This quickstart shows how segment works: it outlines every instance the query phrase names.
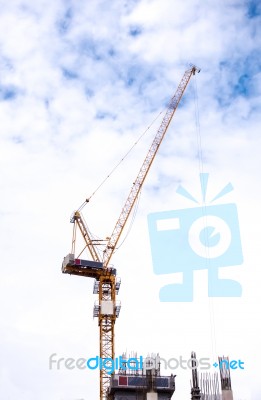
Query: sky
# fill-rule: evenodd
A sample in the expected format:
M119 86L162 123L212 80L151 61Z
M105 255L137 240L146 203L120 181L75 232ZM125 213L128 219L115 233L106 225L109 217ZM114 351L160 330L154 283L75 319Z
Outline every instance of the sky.
M231 371L234 400L261 400L259 372L260 345L260 275L261 191L260 187L261 63L261 7L258 1L138 0L88 1L0 0L0 168L1 268L0 291L0 399L13 400L97 400L99 395L99 371L49 368L49 357L55 352L57 358L88 358L98 356L99 342L97 320L92 317L93 304L96 298L92 293L93 280L61 274L62 259L71 251L72 227L69 216L95 192L82 212L92 232L102 238L110 236L125 200L161 121L162 113L186 70L193 64L202 69L190 82L142 189L134 222L123 234L124 241L111 260L123 282L118 296L122 306L115 333L116 355L133 351L145 356L152 352L166 358L190 357L190 351L215 361L220 354L245 361L245 369ZM192 221L195 210L202 202L199 176L202 172L209 175L206 205L230 182L234 189L212 204L220 205L236 204L243 260L219 269L219 277L238 281L242 288L242 296L208 297L208 267L193 272L194 297L192 301L160 301L159 291L165 285L182 282L182 268L174 267L175 254L166 253L173 262L173 272L157 274L152 256L148 218L155 213L191 209ZM190 398L190 370L177 369L175 400ZM96 190L151 123L144 137L100 188ZM200 202L195 203L175 191L181 185ZM174 371L162 370L163 375Z

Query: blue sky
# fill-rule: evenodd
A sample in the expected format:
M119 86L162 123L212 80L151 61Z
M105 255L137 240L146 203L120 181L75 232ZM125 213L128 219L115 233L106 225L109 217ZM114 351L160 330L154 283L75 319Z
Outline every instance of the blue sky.
M225 2L178 0L102 1L13 1L1 3L0 28L0 132L1 199L0 204L2 261L0 329L1 348L0 397L8 399L69 400L79 398L93 400L98 397L98 374L73 371L48 371L48 356L53 353L73 357L87 357L99 348L97 321L92 321L92 281L62 275L60 269L63 257L70 251L72 231L70 215L96 188L166 105L190 63L198 65L202 70L189 85L143 189L136 220L126 242L115 255L114 262L123 281L119 297L122 301L122 311L116 327L116 353L135 350L140 353L157 352L163 357L181 354L188 357L192 349L204 358L224 354L244 358L248 367L242 376L236 371L232 376L235 400L259 400L261 396L258 373L258 321L260 246L260 118L261 68L260 2L229 0ZM221 270L221 275L241 282L244 291L241 298L207 299L207 271L199 271L194 275L195 299L191 304L173 303L160 303L158 293L167 278L153 274L147 219L148 213L192 207L189 201L176 194L177 185L181 184L200 199L199 174L201 168L210 174L209 190L213 197L230 181L235 189L222 202L237 203L244 260L243 265ZM160 116L144 139L93 198L84 215L92 230L101 238L110 235L124 201L160 122ZM177 398L189 397L189 376L179 370L177 380ZM201 142L202 163L199 169L198 134ZM200 130L196 127L195 114L198 110ZM191 336L191 323L195 328Z

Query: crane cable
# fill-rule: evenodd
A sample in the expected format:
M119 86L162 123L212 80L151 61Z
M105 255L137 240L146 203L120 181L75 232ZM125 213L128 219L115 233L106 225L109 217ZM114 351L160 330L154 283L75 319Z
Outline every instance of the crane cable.
M143 137L149 130L158 119L160 116L165 110L162 110L154 119L141 135L139 137L136 141L123 157L113 168L110 172L102 181L97 187L91 195L91 196L84 201L77 210L78 211L80 212L84 207L96 193L111 176L120 165L131 152L134 148L140 141Z
M199 173L202 174L204 173L204 169L202 151L202 144L200 126L199 110L198 101L198 94L196 77L195 75L194 84L194 93L195 113L196 135L197 139L198 159L198 163ZM214 313L214 309L213 298L209 297L208 307L209 308L210 331L211 339L212 355L213 359L216 358L216 334ZM209 247L209 238L205 229L205 235L204 237L206 245L206 266L207 272L210 268ZM204 197L203 199L202 215L205 219L205 227L207 227L207 216L206 201Z

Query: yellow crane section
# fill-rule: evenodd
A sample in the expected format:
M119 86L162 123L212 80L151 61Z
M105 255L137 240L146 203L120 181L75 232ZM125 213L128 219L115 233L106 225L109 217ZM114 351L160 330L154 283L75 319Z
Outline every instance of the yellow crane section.
M105 240L104 248L102 258L99 254L100 241L92 239L86 223L80 211L75 211L71 219L74 224L72 246L71 253L64 258L62 269L63 273L95 278L94 287L94 293L99 295L99 300L94 306L94 316L98 318L98 323L100 331L100 357L103 361L107 358L114 359L115 355L114 348L114 326L120 311L120 305L116 300L120 285L120 280L116 278L116 269L109 266L109 263L113 254L116 249L118 242L151 166L175 112L192 75L200 71L196 66L192 66L190 69L186 70L173 97L170 102L164 117L131 189L110 237ZM100 371L100 400L108 400L107 394L111 376L104 367ZM80 254L75 259L76 231L78 227L84 240L85 245ZM92 260L86 260L79 258L86 248L89 252ZM88 202L88 198L84 204Z

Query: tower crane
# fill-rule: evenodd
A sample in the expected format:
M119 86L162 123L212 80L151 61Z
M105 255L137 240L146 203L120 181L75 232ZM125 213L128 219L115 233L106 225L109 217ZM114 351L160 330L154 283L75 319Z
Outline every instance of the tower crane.
M98 294L99 299L94 306L94 317L98 317L98 323L100 334L100 358L102 361L106 359L114 359L115 354L114 349L114 326L120 311L120 304L116 299L120 286L120 281L116 276L116 269L110 266L109 262L116 249L118 242L145 180L151 166L170 123L192 75L201 71L195 66L191 66L191 68L185 71L176 91L169 104L160 126L156 134L134 182L110 237L106 239L103 252L101 257L98 247L101 243L99 241L92 239L89 229L80 211L81 208L73 213L70 222L74 224L73 231L72 248L71 252L64 258L62 266L63 273L95 278L93 294ZM100 368L100 400L107 400L107 394L111 376L105 368ZM78 256L75 255L76 233L79 229L84 240L84 247ZM86 248L89 252L91 260L87 260L80 258L81 255ZM90 202L87 198L84 204Z

